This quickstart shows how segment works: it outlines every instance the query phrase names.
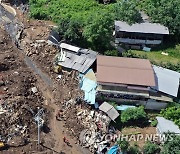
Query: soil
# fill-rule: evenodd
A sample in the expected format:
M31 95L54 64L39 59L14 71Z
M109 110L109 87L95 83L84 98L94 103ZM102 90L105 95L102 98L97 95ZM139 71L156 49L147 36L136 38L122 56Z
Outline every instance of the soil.
M152 135L152 136L156 134L156 128L154 127L146 127L144 128L137 127L133 128L125 128L122 130L122 134L125 135L129 135L128 140L129 138L130 143L129 141L130 145L138 144L136 145L138 145L141 150L146 142L146 138L147 140L146 136L149 135L153 134ZM142 135L144 137L138 141L134 141L134 140L131 135L135 135L136 136L135 139L137 139L138 134Z
M34 73L31 69L27 67L24 61L24 54L17 49L12 43L6 32L1 28L0 31L0 45L1 49L0 64L1 84L0 88L1 96L1 103L9 109L14 110L9 113L1 114L0 133L3 137L15 132L16 125L23 126L27 126L27 128L23 134L13 136L11 140L6 143L11 147L7 147L0 153L6 154L6 153L10 154L29 153L58 153L63 152L68 154L72 154L89 153L80 148L76 143L77 139L73 140L73 137L68 135L66 128L64 127L64 123L56 120L55 116L57 112L61 105L61 101L71 99L69 98L75 97L78 91L77 86L78 81L71 78L71 74L64 74L63 81L57 81L56 76L54 73L53 84L50 88L45 84L39 76ZM44 127L42 128L41 135L41 141L43 145L37 146L37 126L33 120L33 116L29 109L30 107L37 114L37 107L44 108L45 113L43 117L45 121ZM70 141L71 146L66 145L63 141L64 136ZM32 87L36 87L38 91L37 93L33 93L31 89ZM43 72L47 72L44 69Z

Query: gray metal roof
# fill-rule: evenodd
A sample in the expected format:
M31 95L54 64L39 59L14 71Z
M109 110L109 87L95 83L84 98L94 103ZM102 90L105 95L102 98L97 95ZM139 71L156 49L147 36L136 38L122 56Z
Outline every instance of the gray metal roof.
M172 96L177 97L178 93L180 77L180 73L167 69L153 65L153 67L155 74L155 78L156 86L152 88L167 94Z
M169 32L168 28L162 25L155 23L137 23L130 25L128 23L121 21L115 21L115 30L118 31L133 32L142 33L146 33L161 34L169 34Z
M65 61L60 61L59 60L58 65L76 70L82 73L86 72L91 65L93 64L96 59L97 53L94 51L87 49L81 49L77 47L74 47L70 45L68 45L68 50L65 50L66 54L66 56ZM74 52L68 52L71 51L78 51L78 53ZM64 45L60 45L60 47L65 47ZM67 45L66 46L67 48Z
M180 130L178 126L173 123L175 122L166 119L162 117L156 117L157 121L158 121L158 125L157 126L161 133L165 133L169 132L179 134L180 136Z

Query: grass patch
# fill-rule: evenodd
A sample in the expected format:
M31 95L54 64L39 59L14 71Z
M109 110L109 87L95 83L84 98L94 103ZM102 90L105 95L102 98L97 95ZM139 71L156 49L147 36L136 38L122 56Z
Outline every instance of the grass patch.
M178 44L178 45L170 47L160 47L154 51L147 52L143 51L135 50L130 50L126 52L123 53L123 56L128 57L138 58L149 59L152 63L152 64L156 65L169 69L180 72L180 44ZM161 52L168 53L168 56L160 54L163 53Z

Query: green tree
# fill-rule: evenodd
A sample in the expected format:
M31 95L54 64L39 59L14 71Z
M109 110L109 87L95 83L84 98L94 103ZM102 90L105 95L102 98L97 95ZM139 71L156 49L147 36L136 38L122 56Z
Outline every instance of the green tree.
M162 154L179 154L180 150L180 136L176 135L173 135L171 140L167 140L164 144L163 147Z
M136 0L124 0L119 2L114 6L115 8L114 7L115 13L115 19L117 20L121 20L126 22L130 24L131 24L142 21L141 15L137 7L137 3L138 4Z
M95 16L97 17L93 17L89 18L88 24L84 27L83 32L83 36L85 37L92 48L92 49L100 51L103 51L109 49L111 47L110 42L113 38L113 30L114 22L112 14L109 14L101 12L100 14L100 12Z
M117 143L119 146L122 152L128 151L127 150L129 146L129 142L124 140L121 140L121 139L117 141Z
M59 22L58 26L58 30L61 36L62 34L63 38L71 42L79 44L80 40L82 41L83 40L82 35L82 29L83 25L80 19L76 18L72 18L66 17L62 18Z
M159 146L156 144L150 143L152 142L148 142L144 145L143 149L143 153L146 154L159 154L161 150Z
M118 56L118 54L119 54L117 50L109 50L107 51L106 51L103 53L107 56Z
M130 154L141 154L141 153L137 146L130 146L127 153Z
M160 113L164 118L174 121L176 125L177 124L180 128L180 107L178 106L172 106L174 107L169 107L165 109L162 109Z
M178 0L146 0L145 3L144 8L145 6L146 11L151 18L153 22L158 23L160 23L168 27L170 31L171 34L175 35L176 39L179 39L180 33L180 1Z
M137 124L141 125L145 124L147 121L147 115L145 111L144 112L144 107L140 106L141 107L133 108L129 108L121 113L121 121L126 124L133 125L137 125L135 124L139 125Z

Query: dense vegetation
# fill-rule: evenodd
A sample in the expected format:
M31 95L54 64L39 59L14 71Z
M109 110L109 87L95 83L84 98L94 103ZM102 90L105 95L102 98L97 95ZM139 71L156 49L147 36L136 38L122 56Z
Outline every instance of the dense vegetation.
M174 107L169 107L165 109L162 110L161 113L162 116L167 119L174 121L176 125L177 124L180 128L180 107L178 106L172 106Z
M178 135L173 135L172 138L172 140L168 140L164 143L163 148L161 154L179 154L180 152L180 145L179 147L180 143L180 136Z
M175 36L173 37L177 40L175 41L180 41L179 37L180 35L180 1L178 0L168 0L170 1L164 0L145 0L144 2L143 9L145 9L148 14L151 18L153 22L160 23L168 27L170 31L171 34Z
M129 108L121 113L121 122L122 122L127 125L136 125L140 124L142 126L147 123L147 115L145 111L144 112L144 107L142 106L134 108Z
M159 154L161 149L160 148L157 144L154 144L150 142L148 142L144 145L143 149L143 153L146 154Z
M110 43L113 39L113 35L114 20L122 20L131 23L138 22L140 19L140 15L137 10L135 1L130 2L122 1L124 2L119 1L119 2L108 5L99 4L97 1L93 0L61 0L62 1L54 0L30 0L30 16L34 18L41 19L52 20L57 23L59 27L58 30L61 35L68 41L82 47L91 48L97 51L104 53L104 51L113 49Z

